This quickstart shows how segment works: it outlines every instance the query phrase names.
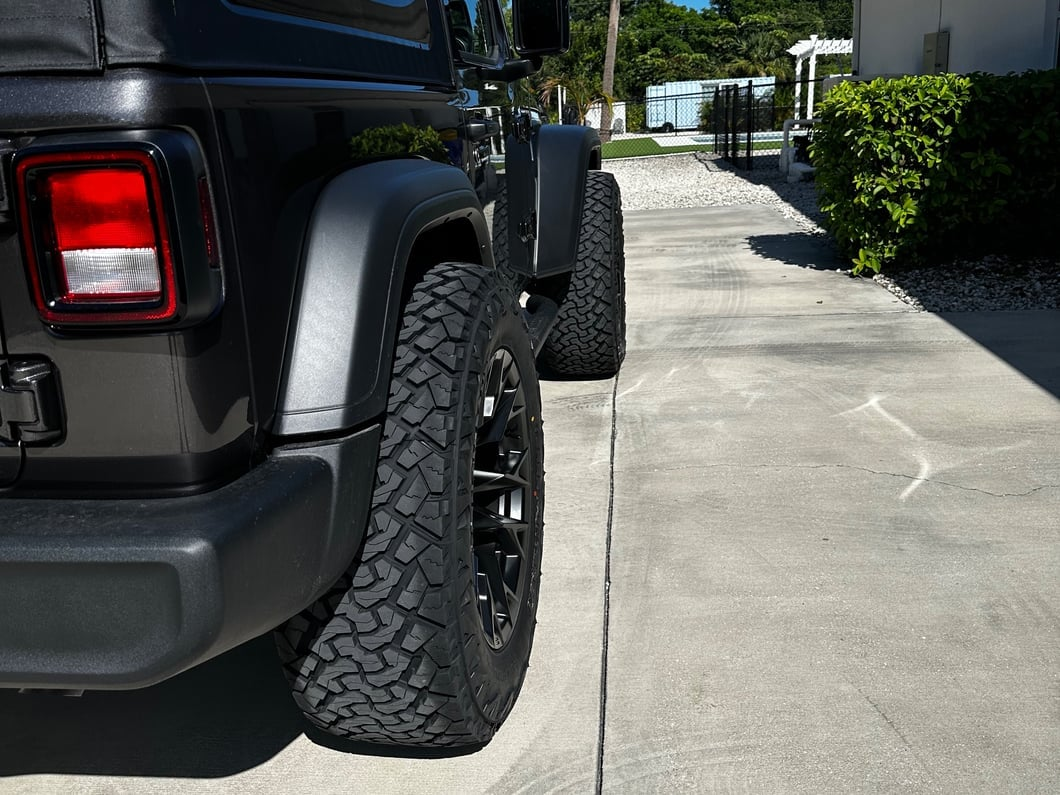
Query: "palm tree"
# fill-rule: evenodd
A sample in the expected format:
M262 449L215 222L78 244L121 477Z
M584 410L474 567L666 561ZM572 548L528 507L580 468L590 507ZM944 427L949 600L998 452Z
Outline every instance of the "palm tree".
M614 95L614 79L618 32L620 13L620 0L610 0L607 35L606 39L602 83L602 94L609 97ZM601 138L605 141L609 141L611 136L612 120L611 121L612 111L610 100L601 109Z
M592 106L601 102L607 110L609 117L613 102L613 98L602 90L600 86L583 77L550 77L541 84L540 91L540 99L543 105L549 105L553 93L563 88L564 96L564 104L576 108L579 124L584 125L587 113Z
M786 51L788 45L786 33L779 30L764 30L759 28L742 31L736 41L736 55L722 68L728 77L754 77L775 76L782 79L792 77L792 60Z

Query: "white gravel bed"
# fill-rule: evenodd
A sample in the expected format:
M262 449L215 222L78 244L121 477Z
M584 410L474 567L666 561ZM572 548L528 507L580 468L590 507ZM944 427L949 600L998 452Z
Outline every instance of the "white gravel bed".
M763 156L752 171L738 171L716 156L703 154L679 154L666 156L606 160L603 167L615 174L621 189L624 210L632 210L756 204L772 206L786 216L795 220L804 231L815 234L826 234L817 222L821 215L817 209L815 188L811 182L787 183L777 168L777 154Z
M875 276L873 280L919 311L938 312L1035 310L1060 309L1060 261L1043 259L1022 259L998 256L987 256L978 261L963 260L941 266L889 271Z
M762 156L757 168L750 171L736 170L716 156L703 154L684 154L659 157L606 160L604 168L615 174L621 189L624 209L632 210L756 204L771 206L793 221L807 234L826 235L820 224L821 214L817 208L815 187L812 182L788 183L778 170L775 156ZM921 269L892 269L873 278L875 282L918 311L932 312L1034 309L1060 309L1060 262L1053 260L1026 260L989 256L977 261L963 261Z

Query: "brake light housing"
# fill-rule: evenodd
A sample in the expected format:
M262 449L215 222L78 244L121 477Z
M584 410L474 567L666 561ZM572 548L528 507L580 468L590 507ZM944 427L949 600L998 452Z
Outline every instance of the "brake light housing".
M210 190L195 143L168 131L129 141L83 138L45 142L19 151L13 165L20 226L31 293L41 319L54 328L153 327L183 326L204 320L218 310L223 293Z

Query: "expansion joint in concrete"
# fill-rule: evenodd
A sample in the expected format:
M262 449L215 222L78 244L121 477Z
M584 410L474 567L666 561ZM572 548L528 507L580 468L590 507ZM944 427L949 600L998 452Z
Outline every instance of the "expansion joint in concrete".
M611 430L609 460L609 485L607 523L605 539L605 561L603 591L603 618L601 652L601 663L597 751L595 785L595 792L599 795L603 789L606 731L608 684L608 660L610 629L610 594L615 485L615 457L617 442L617 409L619 376L615 376L611 398Z

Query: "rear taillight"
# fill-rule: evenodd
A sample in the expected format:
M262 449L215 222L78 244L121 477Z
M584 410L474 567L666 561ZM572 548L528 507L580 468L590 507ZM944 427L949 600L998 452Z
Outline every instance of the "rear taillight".
M43 321L56 325L168 323L178 316L178 295L170 231L167 223L160 176L156 164L145 151L131 150L33 154L18 161L15 183L20 195L20 216L34 298Z

